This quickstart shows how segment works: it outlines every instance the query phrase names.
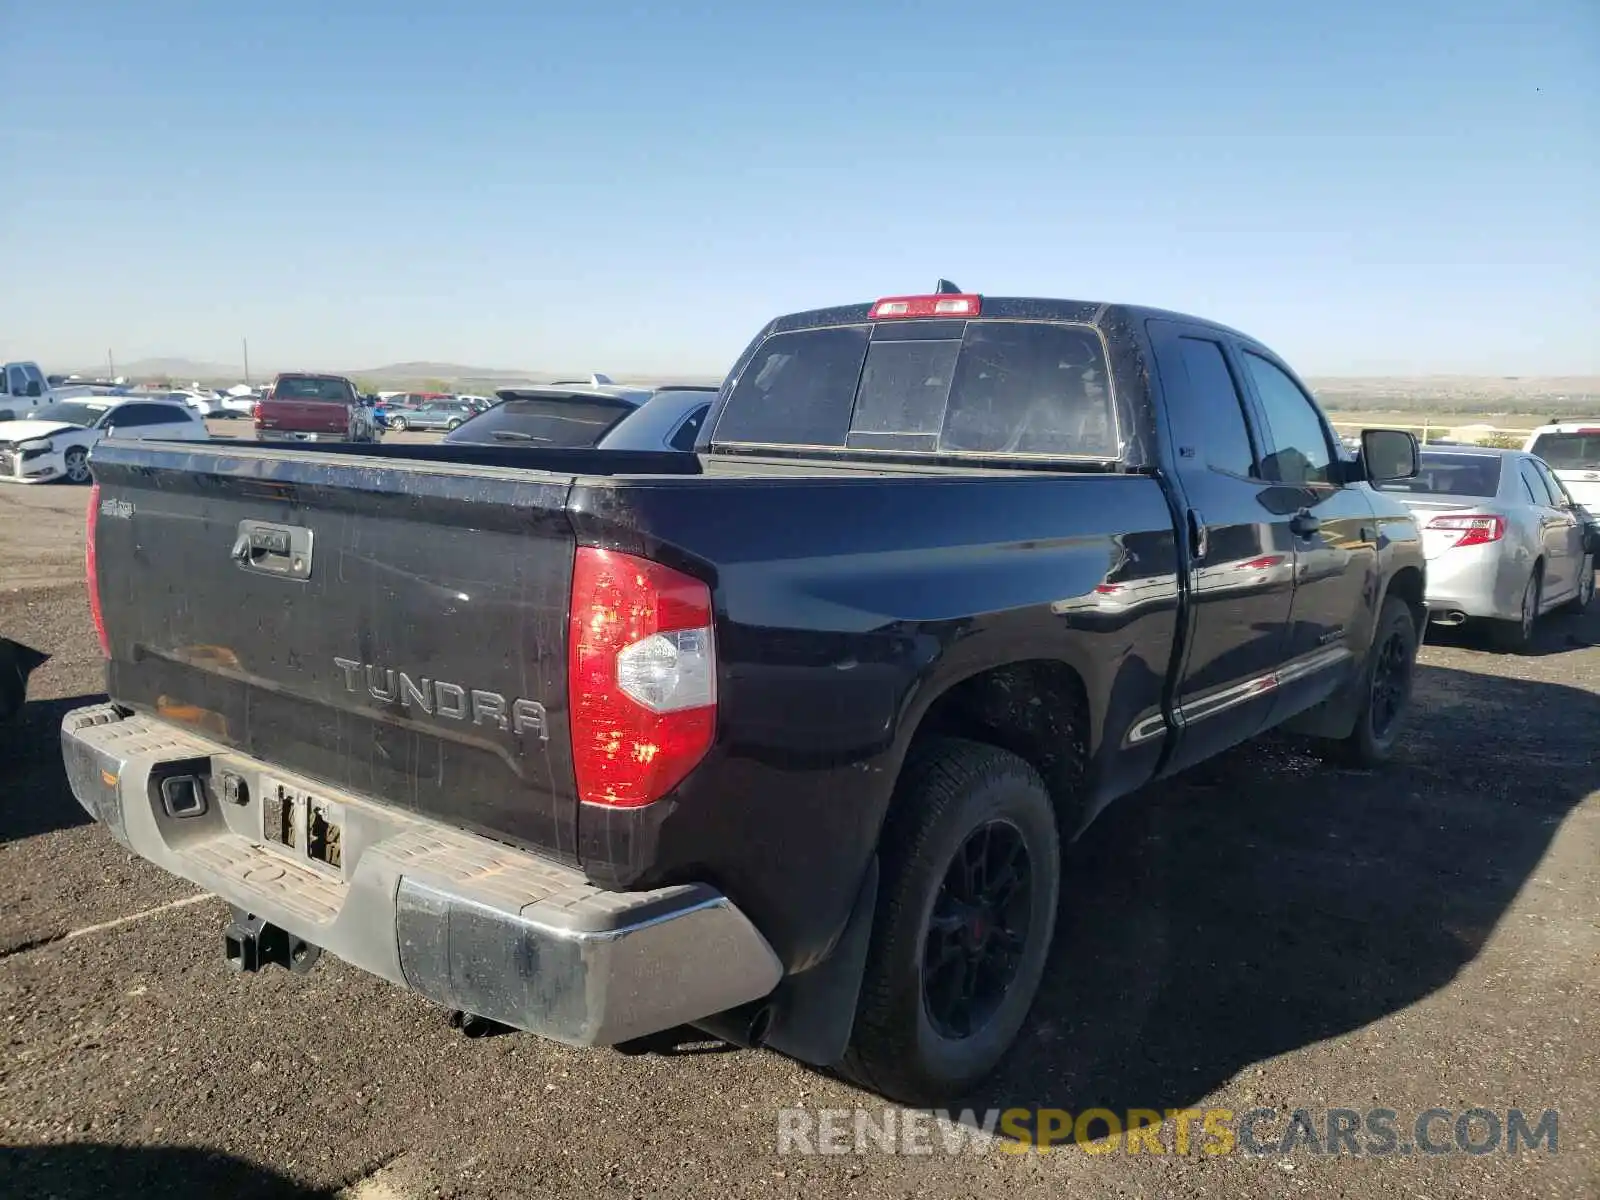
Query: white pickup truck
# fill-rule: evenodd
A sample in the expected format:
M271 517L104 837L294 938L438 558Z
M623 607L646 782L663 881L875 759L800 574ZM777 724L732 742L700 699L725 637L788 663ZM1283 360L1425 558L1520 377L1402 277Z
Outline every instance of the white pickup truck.
M1526 439L1523 450L1537 455L1545 461L1592 523L1600 523L1600 418L1549 424L1536 428Z
M21 419L36 409L56 402L58 398L38 364L33 362L9 362L0 367L0 421Z

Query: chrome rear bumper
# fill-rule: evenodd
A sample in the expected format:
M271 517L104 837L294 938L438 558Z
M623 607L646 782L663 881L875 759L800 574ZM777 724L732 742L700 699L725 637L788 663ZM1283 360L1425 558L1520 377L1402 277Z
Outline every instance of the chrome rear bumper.
M643 892L613 892L596 887L570 867L282 772L158 719L100 705L67 713L61 731L70 787L85 810L138 855L342 959L445 1005L573 1045L612 1044L701 1019L766 996L780 980L783 968L765 939L730 900L705 884L686 884ZM325 821L320 862L310 855L316 818ZM326 850L326 829L336 829L337 853Z

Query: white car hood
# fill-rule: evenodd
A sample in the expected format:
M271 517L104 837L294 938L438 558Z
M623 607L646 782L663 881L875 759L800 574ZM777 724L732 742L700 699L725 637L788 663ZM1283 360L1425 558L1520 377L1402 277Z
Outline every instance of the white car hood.
M0 423L0 441L15 443L27 440L48 437L55 434L70 431L89 432L85 427L64 422L25 419Z

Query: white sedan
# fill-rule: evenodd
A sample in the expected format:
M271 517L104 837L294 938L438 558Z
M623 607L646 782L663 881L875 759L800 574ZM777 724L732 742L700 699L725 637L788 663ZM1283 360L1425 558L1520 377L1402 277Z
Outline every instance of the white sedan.
M74 483L90 482L89 451L103 437L203 440L208 436L203 418L188 404L128 397L91 397L49 405L20 420L0 421L0 481L30 483L63 480Z
M225 394L218 399L214 416L230 419L243 418L247 419L253 416L255 407L261 398L253 392L241 395Z

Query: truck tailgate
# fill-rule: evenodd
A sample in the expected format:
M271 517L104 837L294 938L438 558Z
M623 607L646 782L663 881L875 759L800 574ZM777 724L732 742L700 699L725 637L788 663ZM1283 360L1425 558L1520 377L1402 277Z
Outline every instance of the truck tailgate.
M275 767L568 859L575 855L576 801L567 722L565 646L575 540L565 510L571 475L238 448L108 444L96 453L92 535L102 619L110 651L108 692L114 701L177 722Z
M348 430L350 421L348 407L338 403L289 399L267 399L260 402L257 412L257 424L264 429L344 435Z

